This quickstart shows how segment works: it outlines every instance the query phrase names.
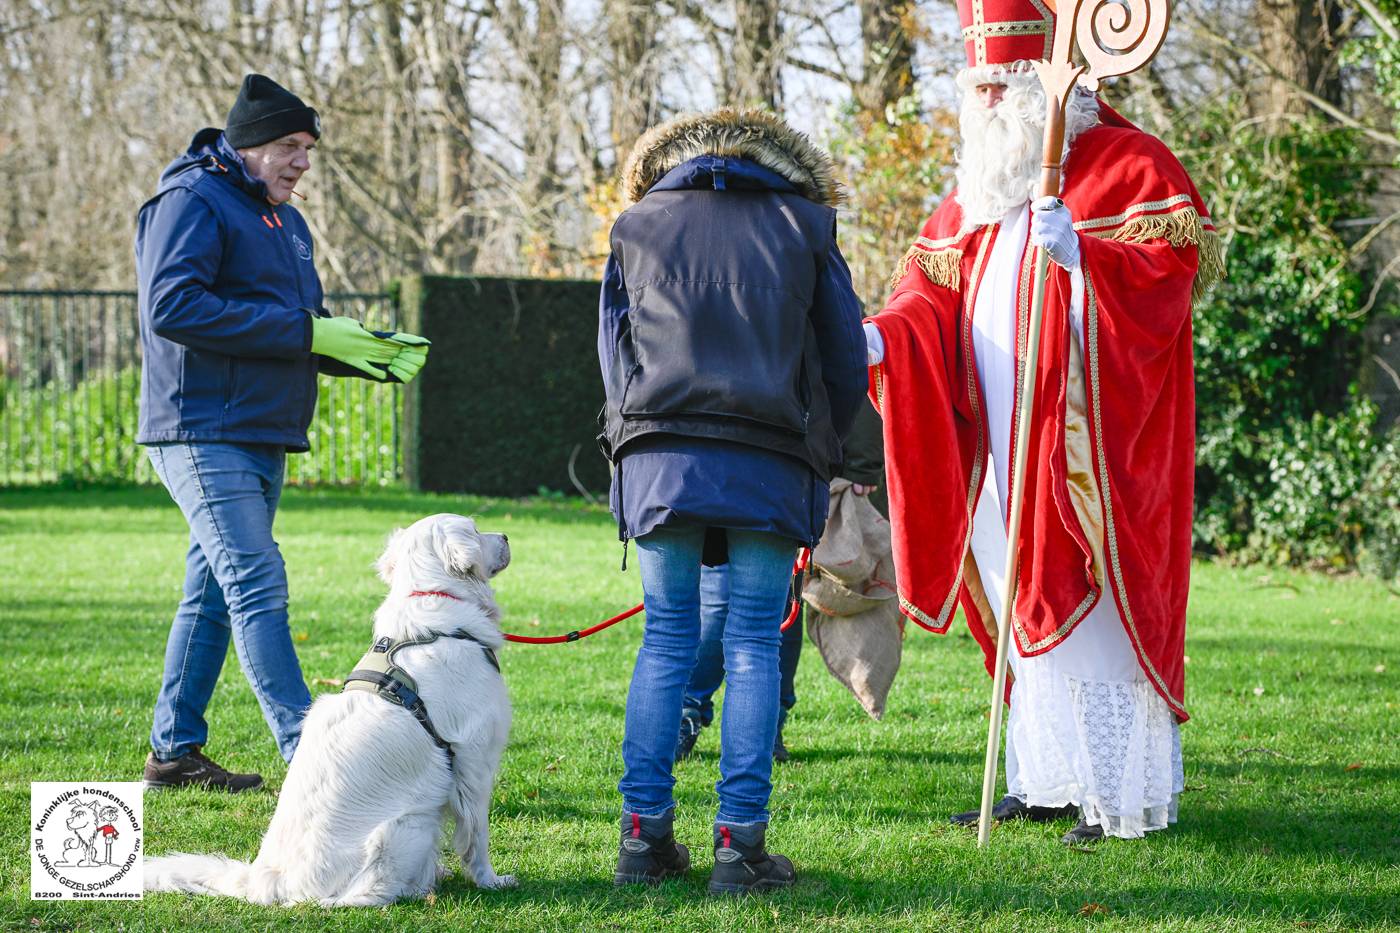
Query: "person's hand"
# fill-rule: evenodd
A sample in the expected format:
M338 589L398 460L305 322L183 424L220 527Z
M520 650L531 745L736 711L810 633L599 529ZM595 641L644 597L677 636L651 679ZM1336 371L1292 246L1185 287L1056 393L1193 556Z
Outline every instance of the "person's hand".
M347 317L325 317L313 316L311 352L338 360L379 381L387 381L386 367L404 348L402 344L375 336L354 319Z
M867 348L867 366L874 366L883 362L884 352L883 338L877 326L868 321L863 324L863 331L865 336Z
M1046 250L1052 260L1069 271L1079 264L1080 254L1078 234L1074 230L1070 211L1058 197L1043 197L1033 202L1030 236L1031 243Z
M852 483L851 488L852 492L858 496L867 496L879 488L875 485L868 485L856 483Z
M416 376L426 363L430 345L425 341L420 345L414 345L404 346L388 365L389 372L402 383L408 383Z
M401 345L395 357L384 368L392 378L401 383L408 383L416 376L425 364L432 342L424 337L404 332L390 332L374 331L374 335Z
M405 332L375 332L376 335L408 347L431 347L431 341L425 337Z

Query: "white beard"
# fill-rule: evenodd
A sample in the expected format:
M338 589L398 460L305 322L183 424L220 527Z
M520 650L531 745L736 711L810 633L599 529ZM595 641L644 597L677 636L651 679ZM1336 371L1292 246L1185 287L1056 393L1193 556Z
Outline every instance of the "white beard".
M960 122L962 142L958 152L956 172L957 198L963 213L961 235L1001 220L1011 211L1037 196L1041 172L1046 104L1045 92L1034 72L1014 71L998 73L993 80L1007 85L1002 100L991 109L984 107L975 92L975 82L958 79L963 92ZM1098 101L1093 94L1077 87L1066 109L1066 151L1076 136L1099 122ZM979 84L987 76L977 75L975 79Z

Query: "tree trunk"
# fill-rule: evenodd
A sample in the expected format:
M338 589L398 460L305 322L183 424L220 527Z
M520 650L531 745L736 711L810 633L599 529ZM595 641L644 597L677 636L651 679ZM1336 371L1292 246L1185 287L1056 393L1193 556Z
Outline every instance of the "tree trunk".
M911 93L914 87L913 60L913 42L916 12L914 0L859 0L863 48L863 63L861 80L854 93L861 111L876 117L882 117L888 105Z
M608 44L611 53L610 72L610 137L615 155L615 163L619 168L642 133L659 119L659 72L656 59L657 28L658 22L654 4L635 0L608 0L605 12Z
M733 45L733 83L731 105L744 107L761 106L778 109L781 97L779 70L781 64L779 6L776 0L735 0L736 33Z
M1343 91L1333 36L1342 23L1342 8L1332 0L1258 0L1256 19L1260 34L1260 50L1264 59L1280 72L1282 76L1268 81L1259 104L1266 114L1295 114L1305 112L1310 106L1298 96L1294 83L1333 104L1341 104Z

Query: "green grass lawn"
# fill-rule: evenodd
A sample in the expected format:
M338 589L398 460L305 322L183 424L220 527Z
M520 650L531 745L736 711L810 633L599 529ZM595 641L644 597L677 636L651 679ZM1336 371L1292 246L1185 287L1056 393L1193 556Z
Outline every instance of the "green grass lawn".
M1183 729L1187 788L1177 826L1134 842L1111 840L1091 852L1066 850L1055 841L1069 824L999 826L985 852L945 817L978 802L988 686L977 648L960 623L942 639L910 627L903 664L883 722L870 721L827 673L811 645L799 673L799 703L785 733L794 759L776 770L770 842L796 862L801 881L790 893L733 901L706 897L718 735L702 734L698 755L678 767L678 835L698 856L691 877L650 890L612 888L623 708L640 619L569 646L509 646L501 657L516 715L492 809L494 865L521 880L514 892L478 892L454 869L433 899L380 910L267 909L222 899L159 895L138 903L34 903L29 901L27 837L30 780L139 780L168 621L178 598L186 531L176 508L158 490L0 492L0 631L5 659L0 687L0 928L7 929L565 929L1056 929L1329 930L1396 929L1400 920L1400 599L1376 581L1197 565L1188 638L1188 704L1195 718ZM578 629L639 601L636 568L619 573L620 549L607 513L568 502L292 491L284 499L278 530L292 581L292 628L313 694L346 673L368 645L370 614L383 592L371 566L389 530L437 510L476 514L485 529L509 533L515 562L497 581L508 630L540 634ZM271 792L230 797L188 790L145 798L147 850L219 851L251 860L275 806ZM211 755L229 766L262 772L276 788L286 772L235 659L229 658L211 708Z

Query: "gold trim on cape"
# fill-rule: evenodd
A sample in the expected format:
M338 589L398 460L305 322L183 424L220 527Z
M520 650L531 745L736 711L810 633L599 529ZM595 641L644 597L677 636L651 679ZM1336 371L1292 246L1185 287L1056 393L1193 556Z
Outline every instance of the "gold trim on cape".
M1173 247L1196 246L1198 253L1198 267L1192 288L1192 301L1199 301L1211 287L1226 276L1224 245L1209 216L1201 216L1195 208L1191 194L1177 194L1165 199L1132 205L1120 214L1097 218L1088 218L1074 223L1074 229L1096 237L1107 237L1119 242L1140 243L1156 239L1164 240Z
M1066 453L1066 482L1070 499L1091 552L1092 572L1097 584L1101 590L1106 584L1105 568L1103 508L1098 486L1094 479L1093 450L1088 421L1084 358L1077 335L1069 333L1069 354L1066 393L1065 449Z
M1113 580L1122 611L1121 616L1126 625L1140 663L1170 707L1184 715L1186 710L1173 696L1143 647L1131 610L1120 563L1114 518L1111 490L1103 441L1100 396L1097 303L1096 290L1086 269L1085 274L1086 325L1089 347L1089 381L1094 429L1095 449L1100 477L1099 483L1103 498L1106 532Z
M965 559L969 551L972 532L973 512L985 463L986 451L979 398L977 394L975 372L971 365L967 365L967 358L971 353L970 331L971 327L971 305L980 286L981 272L988 248L995 235L990 227L983 238L974 261L971 293L963 295L962 310L963 350L967 375L969 399L977 429L977 447L966 500L967 532L961 549ZM906 613L940 631L946 630L962 580L961 567L936 619L912 603L901 591L899 595L900 606Z
M1028 245L1023 249L1016 308L1017 324L1016 377L1011 427L1010 461L1007 465L1008 477L1008 488L1014 488L1015 439L1019 436L1019 420L1032 414L1023 411L1022 400L1026 366L1026 350L1029 339L1029 321L1035 249ZM1032 642L1016 611L1016 595L1019 591L1025 562L1019 562L1011 604L1011 622L1017 642L1023 653L1039 651L1063 638L1088 612L1096 600L1096 595L1092 587L1062 624L1042 639ZM1080 515L1082 531L1087 529ZM1007 548L1014 544L1008 540Z

